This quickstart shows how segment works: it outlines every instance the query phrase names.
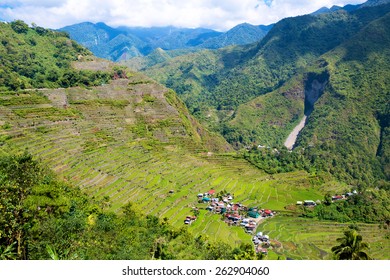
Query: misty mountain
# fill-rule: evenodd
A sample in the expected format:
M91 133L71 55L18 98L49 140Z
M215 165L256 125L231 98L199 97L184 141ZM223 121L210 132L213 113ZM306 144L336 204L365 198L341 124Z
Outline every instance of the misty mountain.
M216 49L231 45L242 45L255 42L264 37L273 26L256 26L248 24L241 24L226 32L219 32L214 30L202 28L180 28L171 26L165 27L153 27L149 28L141 27L123 27L113 28L103 23L96 23L84 22L59 29L69 33L70 37L92 51L96 56L109 59L115 61L125 60L134 57L141 57L149 54L158 48L165 50L190 49Z
M330 8L324 7L323 7L316 11L310 14L313 15L317 15L327 13L331 13L339 10L343 10L349 12L354 11L354 10L366 7L371 7L385 4L390 3L390 0L368 0L367 2L360 4L355 5L349 4L342 7L340 6L335 5Z

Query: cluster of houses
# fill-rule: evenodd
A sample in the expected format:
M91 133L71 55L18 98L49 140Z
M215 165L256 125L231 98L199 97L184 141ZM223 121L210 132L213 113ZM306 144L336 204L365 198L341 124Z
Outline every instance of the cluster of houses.
M352 191L354 192L349 192L342 195L336 195L332 196L332 201L345 200L357 194L358 194L356 190Z
M335 195L331 197L332 201L332 202L341 200L345 200L352 196L353 196L357 194L357 192L355 189L353 192L349 192L345 194L341 195ZM320 199L315 202L312 200L305 200L303 201L297 201L296 205L302 205L308 207L312 207L316 206L316 205L321 203Z
M236 211L230 212L225 214L225 222L229 224L230 225L240 226L244 228L247 233L252 234L254 233L257 227L258 223L261 219L274 216L275 212L272 211L267 209L263 209L259 210L256 208L251 208L247 209L246 207L245 212L241 212L242 214L237 213Z
M253 235L252 241L256 249L257 254L258 253L262 253L266 255L268 254L268 252L267 248L268 248L271 246L269 236L267 235L263 235L263 233L262 232L258 232L254 237Z
M201 203L208 203L207 210L216 214L220 214L224 215L225 221L228 224L232 226L242 226L246 232L251 234L255 231L257 226L260 219L273 216L276 213L268 209L249 208L242 204L233 202L234 196L228 193L227 193L218 197L214 197L215 193L215 190L211 190L206 193L202 193L197 195L198 201Z
M216 197L216 190L211 190L205 193L198 193L197 198L199 203L207 204L206 210L207 210L213 213L222 215L226 223L231 226L239 226L245 229L246 233L252 234L256 233L256 229L260 221L265 218L274 216L277 213L269 209L260 209L256 207L249 208L242 204L233 202L234 197L231 193L220 194ZM268 249L271 245L269 236L262 233L263 232L259 232L253 236L252 241L257 253L268 254ZM187 216L183 223L189 225L196 220L197 216ZM199 209L194 207L194 211L199 211Z

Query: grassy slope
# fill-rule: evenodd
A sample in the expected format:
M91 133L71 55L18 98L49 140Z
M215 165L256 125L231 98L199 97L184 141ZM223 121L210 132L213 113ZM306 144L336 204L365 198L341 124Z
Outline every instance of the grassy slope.
M61 177L79 186L86 192L99 199L109 195L113 210L118 209L128 201L136 202L143 211L163 217L168 217L174 226L182 226L184 217L191 213L191 206L205 207L197 204L196 194L214 188L219 191L224 189L235 194L237 201L250 205L282 210L285 205L292 203L299 199L317 199L322 197L321 191L315 184L315 179L302 172L270 176L251 166L243 160L235 159L230 155L207 154L207 151L226 149L227 145L204 132L205 137L201 140L202 129L186 114L183 108L178 109L177 105L171 106L168 102L180 102L174 99L174 95L169 97L169 91L138 74L134 74L129 80L117 80L108 85L87 89L77 88L31 91L17 95L5 93L0 96L6 102L1 105L1 153L16 152L26 149L49 164ZM217 238L231 239L238 242L242 239L249 241L249 236L243 235L243 231L237 230L230 231L224 223L213 217L203 223L199 220L193 224L193 232L198 233L205 233ZM204 144L207 138L214 141L213 146ZM97 66L93 61L89 63L93 67ZM175 190L174 194L169 194L169 190ZM67 107L63 107L63 102L67 102Z
M206 149L192 140L183 127L179 134L172 135L170 131L176 133L180 126L175 125L175 129L167 124L163 128L167 142L163 142L163 133L157 133L159 141L150 136L140 137L141 128L135 133L134 128L138 122L127 106L123 107L123 103L114 103L110 97L116 96L118 100L141 97L135 93L141 91L145 93L160 86L153 84L140 83L145 77L135 75L130 79L133 88L129 91L122 87L130 81L118 80L107 86L88 89L72 88L65 90L48 90L16 95L2 94L2 98L13 104L21 98L32 101L21 105L7 105L1 107L3 125L0 131L2 143L0 151L6 153L11 151L16 152L27 149L36 156L41 158L64 179L81 187L83 191L99 200L109 196L112 210L117 210L128 201L134 202L141 211L168 218L175 227L181 227L185 216L191 214L191 207L195 206L200 208L200 217L188 228L192 233L209 235L211 240L222 240L237 245L241 242L250 242L250 237L241 228L229 227L216 215L212 215L205 210L205 205L196 203L196 194L213 188L218 191L226 190L235 194L236 200L248 205L283 210L285 205L293 203L297 200L312 199L320 199L325 189L329 190L332 186L318 186L315 177L310 177L306 172L297 172L270 176L251 166L245 161L233 158L230 154L205 155ZM325 245L319 238L306 240L297 237L302 223L317 223L312 220L299 220L280 217L283 221L278 227L287 226L288 230L279 234L268 229L268 222L264 224L264 231L268 231L287 247L293 238L298 246L322 246L335 244L330 238ZM336 227L319 227L317 235L322 237L330 232L341 234ZM292 249L281 253L296 258L305 258L305 249L296 252ZM67 110L58 104L59 95L66 96L69 103ZM384 257L382 248L373 251L379 259ZM378 235L377 242L382 242L383 232L371 231ZM314 250L307 258L319 258ZM154 134L156 128L149 126L149 133ZM145 113L146 104L137 106ZM334 191L340 190L340 186L336 184ZM174 190L174 194L169 194L169 190ZM154 97L162 92L156 91ZM34 100L39 100L39 104L35 104Z
M214 52L207 51L176 58L147 70L147 74L177 91L189 108L202 123L222 133L229 142L238 147L254 143L272 146L281 146L293 128L303 116L304 100L304 92L311 72L320 74L326 72L331 75L326 92L316 105L316 109L297 142L301 147L316 146L310 156L312 161L317 161L317 166L339 176L342 179L355 184L372 184L377 178L389 178L388 117L388 108L380 108L389 101L388 70L387 25L377 19L386 16L390 8L388 4L383 6L360 9L350 13L341 11L316 17L306 16L281 20L257 46L249 46L238 49L233 48Z
M317 221L313 219L306 219L294 217L286 217L280 216L267 220L259 226L258 230L270 236L283 244L274 251L278 254L271 257L275 258L279 255L294 259L331 259L331 253L330 249L337 244L336 239L342 237L342 231L346 229L348 225L339 223L321 221ZM358 224L359 232L363 237L364 241L370 244L370 248L367 252L373 259L390 259L389 249L390 243L389 239L384 237L386 234L389 235L389 230L377 227L379 225L363 224Z
M136 57L126 60L119 62L122 64L130 68L135 71L142 71L158 64L166 62L178 56L189 54L200 50L193 49L171 50L165 50L158 48L146 56Z
M241 136L244 143L254 142L262 145L273 146L277 146L281 147L289 134L302 118L304 113L304 82L301 74L299 79L293 79L275 91L256 98L251 101L239 106L232 119L226 125L226 129L231 130L226 135L232 141L239 141ZM247 129L249 127L253 128L249 134Z

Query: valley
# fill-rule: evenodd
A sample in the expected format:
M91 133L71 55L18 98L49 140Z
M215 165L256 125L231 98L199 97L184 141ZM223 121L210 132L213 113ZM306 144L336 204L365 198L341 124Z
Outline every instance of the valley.
M220 259L290 259L305 260L338 258L331 250L345 230L355 230L370 246L366 251L372 259L390 259L389 125L390 75L390 4L386 1L369 0L366 4L321 10L313 14L283 19L274 25L264 26L240 25L225 33L205 29L157 28L112 28L102 23L85 23L64 28L78 34L73 41L68 34L27 24L20 20L0 24L0 256L4 259L28 259L29 249L35 259L76 259ZM254 235L259 232L269 236L267 255L256 252ZM259 219L254 231L239 223L251 215ZM107 45L98 49L96 35ZM272 215L260 221L265 210Z
M322 200L325 190L341 191L347 187L335 181L324 183L316 175L301 171L270 175L256 168L237 156L222 139L215 143L216 138L210 138L211 143L201 139L192 128L190 115L165 101L169 90L158 85L140 74L128 73L129 79L114 80L108 85L89 89L77 88L29 91L10 95L3 93L1 97L2 108L1 151L3 155L17 153L26 149L53 169L62 180L80 187L82 191L98 201L104 201L112 211L118 212L128 202L134 203L140 212L168 219L169 223L178 228L184 227L183 219L191 214L195 206L200 212L197 220L187 227L194 236L205 235L212 241L238 245L251 242L251 236L240 227L229 226L217 215L213 215L206 210L207 204L197 202L196 195L213 189L217 192L225 191L234 194L235 201L253 207L272 209L279 214L259 227L287 247L290 241L280 237L285 224L294 223L295 230L304 229L289 216L294 212L286 211L285 207L299 200ZM330 249L316 241L301 241L299 246L311 246L312 242L323 249L310 248L311 254L303 258L327 258ZM302 258L302 255L284 247L269 252L271 259L283 256ZM91 61L87 63L77 63L76 68L89 68L108 64ZM381 247L384 241L381 237L376 241L378 245L372 252L381 258ZM271 229L273 223L283 219L287 220ZM308 223L322 225L321 221L303 220ZM21 101L25 104L14 106ZM206 131L202 139L207 139ZM33 100L40 100L38 104Z

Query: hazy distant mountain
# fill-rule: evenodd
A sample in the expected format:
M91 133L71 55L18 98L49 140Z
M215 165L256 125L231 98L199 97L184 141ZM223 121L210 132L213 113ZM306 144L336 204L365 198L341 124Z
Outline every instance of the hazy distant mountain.
M200 28L190 29L192 28L181 28L170 26L166 27L153 27L149 28L139 27L120 27L117 29L137 37L148 44L151 50L149 52L157 48L161 48L166 50L179 49L197 46L202 43L211 38L216 37L224 33L215 31L210 29Z
M249 44L258 41L264 37L269 31L273 25L263 26L265 25L256 26L246 23L238 25L225 33L213 38L209 39L199 46L204 48L215 49L220 48L231 45L240 45Z
M88 22L77 24L65 27L59 30L68 32L71 36L71 38L80 43L93 52L96 56L116 61L125 58L142 55L142 50L147 47L146 43L137 37L120 30L112 28L103 23L98 23L96 24Z
M246 23L238 25L225 33L203 28L197 28L193 29L189 28L167 27L153 27L149 28L139 27L124 27L112 28L103 23L94 24L89 22L86 22L65 27L59 30L69 32L71 38L88 48L97 56L115 61L124 60L134 57L145 56L149 54L158 48L165 50L171 50L195 48L196 49L204 48L209 49L216 49L231 45L242 45L258 41L265 36L272 27L272 25L266 26L254 26Z
M350 12L359 8L362 5L347 5L343 7L334 5L334 6L330 7L332 8L323 7L311 14L312 15L317 15L321 14L334 12L340 10L344 10Z
M362 4L353 5L349 4L343 7L335 5L330 8L324 7L323 7L316 11L311 14L312 15L317 15L321 14L334 12L339 10L343 10L349 12L353 11L357 9L372 6L376 6L384 4L390 3L390 0L368 0L368 1Z

